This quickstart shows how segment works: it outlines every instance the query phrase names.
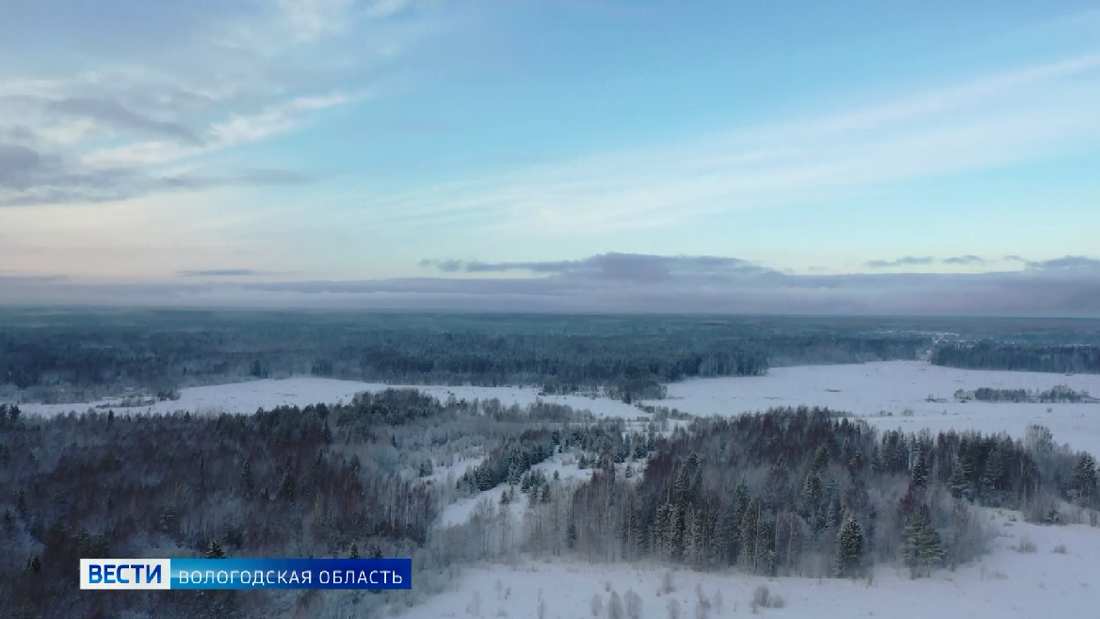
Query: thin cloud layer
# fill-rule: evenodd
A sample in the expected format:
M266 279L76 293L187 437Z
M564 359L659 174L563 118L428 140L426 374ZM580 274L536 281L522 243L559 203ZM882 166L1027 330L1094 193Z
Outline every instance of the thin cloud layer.
M181 277L192 278L227 277L244 277L258 275L262 272L251 269L237 268L223 269L193 270L182 271L178 273Z
M253 281L247 277L258 273L248 269L199 270L181 273L183 279L203 278L202 283L122 284L89 284L55 279L0 277L0 295L8 304L72 303L192 306L309 307L501 311L826 314L999 315L1100 317L1100 261L1082 256L1040 262L1049 268L977 273L866 273L831 275L794 275L734 258L624 254L611 253L580 260L504 263L424 261L423 266L462 276L352 280ZM529 272L529 277L500 277L501 272ZM1063 268L1049 265L1084 265L1090 268ZM223 281L242 276L245 281Z
M979 256L973 255L964 255L944 259L941 263L948 265L958 265L962 266L973 265L982 265L986 263L985 259Z
M1100 118L1093 103L1100 94L1100 54L1091 53L1002 72L847 112L718 133L715 137L640 151L602 153L399 194L378 197L372 202L371 219L393 225L428 226L443 220L476 223L496 231L536 229L548 234L576 235L580 229L589 234L665 226L732 211L795 204L826 196L843 198L861 190L1032 161L1090 150L1100 138Z
M636 254L608 253L581 260L567 261L486 263L475 261L445 260L441 261L425 260L420 262L421 267L432 266L445 273L502 273L518 271L539 274L548 274L561 277L594 280L619 280L649 282L665 281L676 277L691 276L721 277L728 275L757 275L776 272L747 261L732 258L705 256L680 256L672 257Z
M907 256L893 260L876 260L868 261L865 265L870 268L875 269L881 269L901 267L922 266L930 265L934 263L934 258L930 257L919 257Z

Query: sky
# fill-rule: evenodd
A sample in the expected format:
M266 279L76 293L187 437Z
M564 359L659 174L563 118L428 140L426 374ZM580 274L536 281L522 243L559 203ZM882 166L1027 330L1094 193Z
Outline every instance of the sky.
M1082 2L534 2L305 2L0 2L0 303L497 310L1100 316L1100 7Z

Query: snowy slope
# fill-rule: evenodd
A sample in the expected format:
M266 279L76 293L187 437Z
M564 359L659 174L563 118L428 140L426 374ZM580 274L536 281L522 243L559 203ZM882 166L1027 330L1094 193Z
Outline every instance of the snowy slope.
M992 527L1002 532L992 553L979 562L959 567L956 571L940 570L927 579L911 580L897 569L881 566L870 581L797 578L766 579L737 573L713 574L682 570L674 573L675 593L657 596L665 569L656 566L616 564L598 565L560 561L530 561L517 568L493 566L467 570L454 590L436 596L398 615L407 619L470 618L537 618L539 595L545 600L545 619L574 619L592 616L592 597L600 594L603 608L598 617L608 619L608 585L621 596L631 589L643 599L641 618L669 618L668 603L673 597L679 601L681 618L695 617L697 583L712 605L709 618L751 616L750 601L754 590L762 584L785 599L785 608L759 608L759 616L810 619L886 618L891 619L966 619L1032 619L1093 616L1100 590L1100 530L1081 525L1042 528L989 511ZM1011 549L1027 539L1037 546L1034 552L1021 553ZM715 591L721 591L722 609L715 607ZM1054 552L1058 546L1064 546L1065 552Z

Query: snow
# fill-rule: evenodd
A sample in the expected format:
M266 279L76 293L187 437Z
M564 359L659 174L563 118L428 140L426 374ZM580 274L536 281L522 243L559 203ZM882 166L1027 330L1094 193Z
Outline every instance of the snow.
M992 529L1000 533L992 552L977 563L934 573L931 578L913 581L894 567L880 565L872 580L845 581L798 578L767 579L736 573L717 574L680 571L675 576L682 617L694 617L696 583L712 598L719 588L725 601L723 611L712 610L710 619L751 614L748 603L756 586L765 585L786 599L786 608L759 609L761 616L819 618L1015 617L1076 616L1096 603L1100 579L1100 531L1083 525L1043 527L1027 524L1009 513L987 511ZM782 406L823 406L852 413L881 428L900 428L906 431L968 429L1022 437L1029 423L1048 426L1057 441L1100 455L1100 404L1035 404L955 402L954 391L982 388L1045 390L1061 384L1100 396L1100 375L1071 375L949 369L918 362L880 362L857 365L808 366L772 369L767 376L694 380L668 385L669 399L646 403L671 407L696 415L731 415ZM536 617L540 590L547 606L545 619L591 617L591 597L599 592L607 609L606 581L622 596L630 588L643 598L643 617L667 617L668 596L656 595L664 568L652 565L594 565L561 561L530 561L518 567L494 566L467 569L458 587L403 612L407 619L454 617ZM388 385L312 377L300 377L183 389L179 400L116 410L162 414L186 409L194 413L251 413L260 407L346 402L359 392L384 390ZM525 406L539 400L567 405L603 417L638 418L640 410L612 399L575 396L539 396L536 388L504 387L409 386L444 400L452 395L458 399L498 399L505 405ZM467 521L483 500L497 511L505 485L444 507L439 526L450 526ZM586 479L592 471L577 469L573 454L557 454L535 468L570 482ZM118 399L91 403L55 405L20 404L25 413L47 415L84 410L99 405L119 405ZM448 467L436 467L432 480L455 479L482 459L466 456ZM527 498L519 492L510 509L520 523ZM1038 545L1034 554L1011 550L1023 538ZM505 600L494 585L499 579L510 593ZM471 613L474 595L480 597L480 607ZM1064 544L1065 554L1053 551Z
M751 615L750 602L754 590L762 584L785 599L785 608L760 608L758 614L765 617L797 617L805 619L836 619L882 617L894 619L961 618L1034 619L1038 617L1086 616L1095 605L1100 584L1095 575L1100 571L1100 532L1085 525L1046 527L1027 524L1013 513L987 511L991 527L999 532L992 551L980 561L953 570L939 569L929 578L913 580L895 567L879 566L872 579L845 580L784 577L771 579L734 572L706 573L681 570L674 572L675 592L657 596L665 568L648 564L588 564L564 560L544 561L529 560L515 567L499 565L467 569L451 591L439 594L397 615L406 619L471 618L536 618L539 598L545 599L545 619L572 619L591 616L592 596L600 594L604 606L599 618L608 618L606 582L622 598L629 589L642 596L642 618L668 618L667 606L672 597L679 601L682 618L695 617L696 584L713 603L716 591L721 591L723 609L712 608L710 619ZM1023 553L1011 549L1026 539L1037 545L1034 553ZM1059 544L1065 547L1065 554L1054 551Z
M956 402L953 396L956 390L972 391L981 387L1046 390L1061 384L1100 396L1100 376L952 369L914 361L893 361L862 364L775 368L763 377L736 377L692 380L668 385L668 399L644 403L670 407L696 415L728 415L765 410L776 406L823 406L861 416L877 428L912 430L974 429L987 433L1004 432L1021 439L1030 423L1049 427L1057 442L1100 455L1100 403L1055 404ZM400 386L312 377L295 377L182 389L180 400L160 402L150 406L116 408L116 412L166 413L185 410L200 414L224 412L246 414L283 404L303 406L323 402L331 404L350 401L355 394ZM642 413L637 408L612 399L569 395L539 395L537 388L421 385L407 385L445 401L450 396L465 400L498 398L503 404L525 406L540 400L590 411L598 417L638 418ZM119 404L118 399L78 404L21 404L24 413L49 415ZM885 411L893 416L878 416Z
M504 483L495 488L481 492L473 496L460 499L444 507L438 525L445 527L458 525L469 521L481 501L488 501L494 510L498 509L502 493L510 487ZM593 469L580 469L574 456L569 453L563 454L559 452L542 462L533 466L532 470L542 471L550 480L556 471L560 479L568 483L572 483L589 480ZM515 522L522 522L524 510L527 504L527 496L521 492L519 486L514 486L515 501L511 505ZM480 459L465 460L461 472L480 463ZM455 481L462 474L456 470Z
M783 406L821 406L863 417L874 426L886 429L922 430L972 429L988 433L1004 432L1021 439L1030 423L1049 427L1056 441L1100 455L1100 403L1017 404L1013 403L957 402L952 395L958 390L971 391L983 387L1010 389L1047 390L1059 384L1100 396L1100 375L1067 375L1040 373L952 369L913 361L892 361L861 364L775 368L763 377L736 377L692 380L668 385L668 399L644 403L671 407L696 415L731 415ZM890 417L878 417L881 411L892 413ZM901 416L907 409L912 410L912 416ZM943 402L928 402L929 395Z
M180 400L164 401L148 406L121 408L119 399L106 399L94 402L70 404L19 404L26 414L55 415L72 411L83 412L89 408L115 406L117 412L125 411L161 414L182 411L203 414L220 412L250 414L261 408L269 409L281 405L295 405L302 407L310 404L348 402L359 392L377 392L389 388L414 388L445 401L451 395L460 400L486 400L496 398L505 406L518 405L522 407L539 401L566 405L578 410L588 410L598 417L636 417L642 413L634 407L608 398L594 398L572 395L538 395L538 388L419 385L391 385L313 377L295 377L284 379L268 379L218 385L186 388L180 390Z
M484 502L488 504L492 513L496 513L499 508L502 494L510 487L504 483L494 488L457 501L445 507L439 519L438 526L449 527L464 524L470 520L480 504ZM527 504L527 496L516 489L514 499L509 505L512 515L513 522L520 522Z

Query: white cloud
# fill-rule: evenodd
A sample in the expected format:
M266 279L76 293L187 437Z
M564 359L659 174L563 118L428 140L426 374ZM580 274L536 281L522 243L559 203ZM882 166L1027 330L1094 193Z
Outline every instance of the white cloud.
M149 182L163 175L165 164L201 164L204 156L245 144L256 143L300 129L331 108L360 102L376 94L367 88L350 94L339 90L361 67L381 61L383 54L366 46L332 48L329 44L365 18L372 22L369 35L383 37L392 29L406 43L407 24L392 25L383 20L399 7L372 7L361 10L356 2L315 1L248 5L196 13L187 32L174 32L171 50L149 49L145 38L141 49L120 45L125 54L111 60L97 59L95 69L80 68L48 77L31 71L22 75L14 62L0 81L0 137L26 147L52 165L25 172L18 189L7 187L0 194L0 206L82 201L106 201L164 190L177 191L183 184ZM217 168L193 170L203 177L226 176L244 180L250 176L224 169L224 158ZM266 166L242 161L241 169ZM146 17L163 18L154 9Z
M295 41L309 43L325 36L344 34L349 30L351 25L348 10L355 0L282 0L279 4L282 9L284 23Z
M294 130L309 120L309 113L348 103L353 99L338 93L324 96L299 97L282 104L271 106L255 114L245 115L235 115L226 120L213 123L207 130L208 140L201 146L192 146L163 140L134 143L118 147L93 150L81 159L85 165L102 168L128 168L164 164L222 150L243 144L258 142Z

